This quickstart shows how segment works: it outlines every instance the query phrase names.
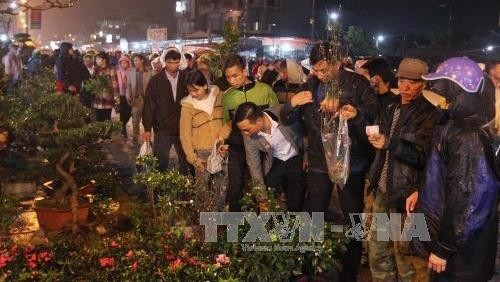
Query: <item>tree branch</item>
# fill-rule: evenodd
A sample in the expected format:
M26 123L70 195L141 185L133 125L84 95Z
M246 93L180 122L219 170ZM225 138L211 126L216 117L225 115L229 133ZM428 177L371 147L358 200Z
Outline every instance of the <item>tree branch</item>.
M19 3L19 8L15 9L11 9L10 7L3 7L8 5L7 0L0 0L0 6L2 6L0 9L0 14L11 15L17 15L21 12L24 12L28 10L32 10L43 11L53 9L55 8L62 9L74 7L77 4L78 0L43 0L35 4L31 3L31 4L27 2L23 4Z

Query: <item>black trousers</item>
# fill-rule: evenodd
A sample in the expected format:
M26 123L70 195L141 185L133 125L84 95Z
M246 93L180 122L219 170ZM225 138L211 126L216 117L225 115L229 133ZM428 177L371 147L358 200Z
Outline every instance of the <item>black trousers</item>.
M339 197L342 211L344 215L345 224L352 227L349 215L351 213L362 213L364 206L364 194L365 172L351 173L344 188L339 190ZM328 173L309 171L307 176L308 198L309 208L311 212L326 212L330 201L333 185L329 177ZM352 238L343 257L343 267L341 277L341 281L356 281L362 250L362 242Z
M103 121L110 120L111 118L112 109L94 109L95 120L98 122Z
M226 201L229 206L229 212L237 212L241 211L241 206L239 202L243 197L243 192L245 181L249 175L248 167L246 162L246 158L244 150L232 150L230 145L228 160L228 186L226 198Z
M125 96L120 96L120 103L119 107L120 115L120 120L122 123L122 134L125 135L126 135L126 125L129 121L131 117L131 112L132 108L128 103Z
M265 177L266 186L277 189L287 187L286 191L287 201L287 207L288 211L297 212L302 210L305 191L305 178L302 169L302 156L296 156L286 161L283 161L274 157L272 167L268 174Z

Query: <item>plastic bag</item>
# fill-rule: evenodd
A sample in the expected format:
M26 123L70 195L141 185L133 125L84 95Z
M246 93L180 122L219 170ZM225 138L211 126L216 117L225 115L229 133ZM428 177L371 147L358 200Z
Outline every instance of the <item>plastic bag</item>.
M139 159L143 157L149 156L153 156L153 151L152 147L151 142L144 142L141 146L139 153L137 158ZM137 165L137 171L140 172L147 172L155 168L150 166L154 164L151 164L151 165L147 162L141 162L141 165Z
M217 145L218 141L217 139L214 143L212 151L210 155L207 160L207 171L211 174L215 174L223 170L223 159L217 151Z
M347 181L349 175L350 161L350 155L351 141L349 137L349 133L347 120L341 116L337 119L329 118L323 118L322 130L321 131L322 140L329 176L332 182L342 188L343 188Z

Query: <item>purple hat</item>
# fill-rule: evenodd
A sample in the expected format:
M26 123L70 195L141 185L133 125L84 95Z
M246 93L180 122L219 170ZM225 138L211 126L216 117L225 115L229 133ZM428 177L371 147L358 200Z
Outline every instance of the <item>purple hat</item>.
M430 80L447 79L452 81L458 85L464 90L471 93L476 93L481 85L483 78L483 73L479 67L475 62L471 60L466 57L455 57L447 60L440 64L435 72L422 76L422 78L426 80Z

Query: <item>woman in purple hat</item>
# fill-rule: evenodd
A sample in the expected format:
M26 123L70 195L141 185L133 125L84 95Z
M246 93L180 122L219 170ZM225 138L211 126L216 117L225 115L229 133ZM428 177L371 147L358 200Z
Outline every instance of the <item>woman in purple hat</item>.
M498 226L496 209L497 205L497 196L500 185L499 176L494 164L494 154L492 148L492 135L483 127L489 121L485 109L485 102L482 95L483 73L474 61L464 57L448 59L441 64L436 72L422 77L426 80L434 82L433 89L447 100L440 106L445 113L435 134L435 138L426 169L426 182L421 194L419 209L425 215L431 241L423 242L431 271L432 281L488 281L494 273Z

